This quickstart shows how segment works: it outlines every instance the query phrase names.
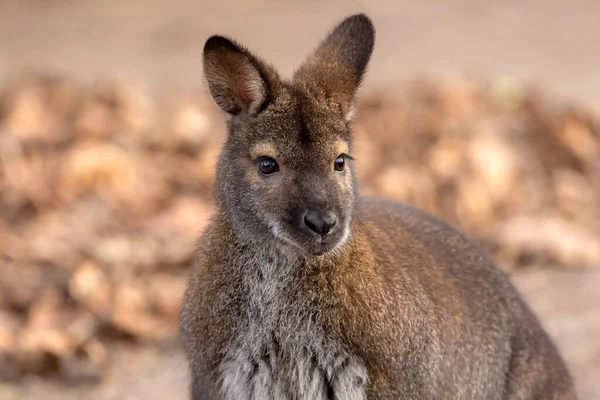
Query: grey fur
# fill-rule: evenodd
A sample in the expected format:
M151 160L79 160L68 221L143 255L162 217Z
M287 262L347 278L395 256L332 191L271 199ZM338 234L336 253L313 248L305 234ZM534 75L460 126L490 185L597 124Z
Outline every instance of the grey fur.
M365 367L336 340L323 331L322 327L312 322L308 312L310 308L301 293L295 293L300 285L297 281L298 277L293 271L300 261L294 249L289 249L283 254L278 248L268 248L252 253L250 257L241 257L236 263L245 291L251 294L252 301L245 305L243 316L236 324L233 335L220 365L223 395L227 399L273 399L294 398L300 400L328 400L328 386L335 395L334 399L365 400L367 377ZM276 338L272 332L279 332Z

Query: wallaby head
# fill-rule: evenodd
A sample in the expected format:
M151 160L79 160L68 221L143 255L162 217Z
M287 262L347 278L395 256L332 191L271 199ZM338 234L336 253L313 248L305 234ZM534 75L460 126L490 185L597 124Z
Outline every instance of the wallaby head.
M295 249L307 255L321 255L340 247L347 240L354 201L354 180L351 165L351 137L349 126L353 113L355 97L374 47L374 28L368 17L360 13L346 19L333 30L289 80L282 80L273 68L233 41L221 36L208 38L204 48L204 71L212 97L228 115L228 134L217 168L217 199L221 208L243 240Z

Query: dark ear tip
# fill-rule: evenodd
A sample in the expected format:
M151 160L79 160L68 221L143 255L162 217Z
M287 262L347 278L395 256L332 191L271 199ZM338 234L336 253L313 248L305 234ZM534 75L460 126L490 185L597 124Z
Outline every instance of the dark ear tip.
M210 53L216 51L221 51L225 50L232 51L239 51L238 46L231 40L225 37L217 35L213 35L207 39L204 46L204 50L203 50L205 54Z
M373 28L373 24L371 19L364 13L359 13L350 16L345 20L347 21L354 24L358 24Z
M374 24L370 18L364 13L360 13L348 17L343 21L341 25L344 25L348 27L353 30L359 30L363 34L374 36L375 32Z

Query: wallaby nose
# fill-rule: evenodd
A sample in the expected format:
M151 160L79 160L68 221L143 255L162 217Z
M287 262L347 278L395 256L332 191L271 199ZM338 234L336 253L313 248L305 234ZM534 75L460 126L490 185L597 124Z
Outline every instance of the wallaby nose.
M333 212L329 211L324 213L324 214L317 210L311 209L305 214L304 219L304 224L310 229L314 232L323 237L327 235L335 225L337 222L337 217Z

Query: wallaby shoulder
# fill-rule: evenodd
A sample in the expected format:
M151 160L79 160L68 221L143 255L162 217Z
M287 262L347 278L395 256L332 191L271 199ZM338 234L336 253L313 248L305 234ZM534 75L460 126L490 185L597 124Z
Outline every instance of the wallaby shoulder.
M181 336L186 353L201 361L190 363L191 372L194 377L192 391L194 400L218 398L218 388L213 384L220 379L218 372L223 350L226 346L229 337L233 334L236 318L239 318L242 300L236 290L235 276L231 267L235 256L235 241L232 229L219 210L211 219L199 239L193 263L189 272L189 281L182 305L180 319Z
M423 272L439 271L446 280L458 283L463 282L470 288L475 280L479 283L470 290L484 290L490 286L487 296L495 292L512 295L512 290L507 290L511 285L505 273L496 267L491 258L476 245L473 241L451 225L428 212L408 204L374 197L359 197L356 218L359 226L365 231L367 240L376 248L376 252L389 253L394 260L395 268L409 268L411 274L419 274ZM422 251L425 259L419 263L414 257ZM385 243L385 248L377 249Z
M506 386L504 398L576 398L570 374L553 342L508 277L483 251L459 230L428 212L410 205L372 197L361 197L357 205L359 225L372 228L366 230L366 237L375 254L390 254L393 260L387 271L389 279L406 279L406 275L413 276L415 284L403 291L403 296L421 292L418 312L429 314L428 328L431 336L438 337L440 345L437 355L439 360L452 359L452 366L441 364L441 375L447 376L437 389L443 389L444 383L451 384L447 389L449 398L463 398L466 393L449 395L458 387L469 387L475 391L471 394L494 393L494 385ZM419 263L416 257L422 250L428 261ZM473 368L477 365L485 365L488 370L482 374ZM472 377L462 385L455 385L468 375ZM459 350L470 347L473 351L466 353ZM493 355L487 351L494 347ZM532 385L522 385L529 380ZM435 362L429 368L434 368Z

